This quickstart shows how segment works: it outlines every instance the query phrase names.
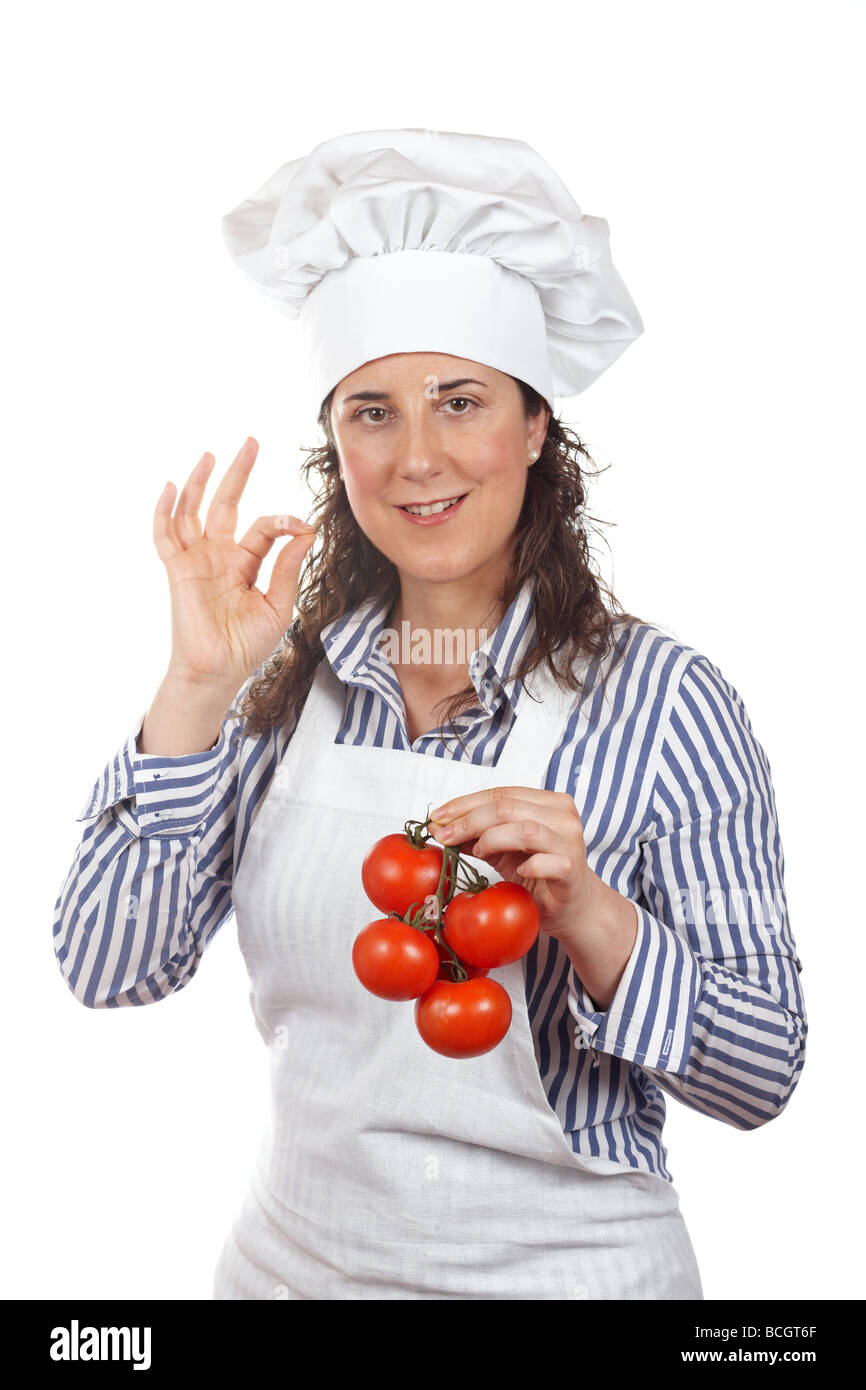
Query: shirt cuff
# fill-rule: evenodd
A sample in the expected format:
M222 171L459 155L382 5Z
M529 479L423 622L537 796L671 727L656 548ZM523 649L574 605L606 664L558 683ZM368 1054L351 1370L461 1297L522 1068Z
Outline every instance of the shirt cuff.
M569 973L568 1009L577 1023L575 1045L618 1056L650 1069L684 1074L691 1052L694 1017L702 983L699 960L684 940L642 907L633 902L638 918L637 938L614 996L606 1011L596 1011L573 966Z
M202 820L209 807L227 737L224 724L214 748L199 753L174 757L143 754L137 751L136 745L147 711L145 710L93 787L89 797L76 819L81 821L100 815L111 806L129 801L129 810L140 829L162 830L195 826Z

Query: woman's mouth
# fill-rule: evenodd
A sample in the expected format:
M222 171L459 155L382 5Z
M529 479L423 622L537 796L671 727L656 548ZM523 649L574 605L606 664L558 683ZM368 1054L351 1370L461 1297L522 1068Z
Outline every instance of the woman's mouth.
M410 507L402 506L397 507L409 522L420 525L434 525L447 520L454 516L460 509L463 501L468 494L463 494L425 504L418 504Z

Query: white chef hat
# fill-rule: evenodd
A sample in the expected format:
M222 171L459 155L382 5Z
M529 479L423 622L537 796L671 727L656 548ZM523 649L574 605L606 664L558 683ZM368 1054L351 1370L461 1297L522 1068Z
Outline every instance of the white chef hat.
M281 166L259 189L222 219L223 238L233 260L285 315L300 317L315 409L339 381L366 362L395 353L440 352L483 363L534 386L554 411L554 397L569 398L585 390L644 329L640 316L610 257L608 222L582 212L553 169L528 144L515 139L421 129L352 132L320 143L307 155Z

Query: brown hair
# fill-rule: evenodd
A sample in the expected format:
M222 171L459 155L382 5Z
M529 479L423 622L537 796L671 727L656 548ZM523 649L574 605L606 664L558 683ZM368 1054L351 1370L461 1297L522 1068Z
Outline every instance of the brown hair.
M625 612L594 569L585 526L586 480L581 460L595 465L577 434L551 415L539 458L527 471L527 485L500 602L504 614L527 578L534 578L534 612L537 641L508 679L523 679L545 660L554 678L576 692L584 687L573 665L579 658L601 660L616 643L615 625L643 621ZM315 498L310 518L320 537L303 560L296 599L298 614L275 653L248 688L238 710L248 733L260 734L299 716L324 650L319 636L324 627L371 598L388 603L387 614L400 595L399 573L393 563L371 543L356 522L339 476L339 460L329 419L334 390L323 402L318 423L328 443L308 450L301 471ZM478 698L473 685L467 684L461 691L440 701L442 730L447 725L465 748L453 720ZM522 394L525 417L536 417L546 402L532 387L514 377ZM558 671L554 660L565 650L564 670Z

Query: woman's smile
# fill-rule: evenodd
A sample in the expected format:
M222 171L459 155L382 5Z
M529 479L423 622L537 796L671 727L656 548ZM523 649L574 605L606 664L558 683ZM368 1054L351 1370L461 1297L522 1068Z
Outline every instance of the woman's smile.
M468 494L451 494L451 496L426 503L408 504L397 505L397 509L409 522L417 525L428 526L442 523L452 518L461 510L463 501ZM410 506L417 510L408 510Z

